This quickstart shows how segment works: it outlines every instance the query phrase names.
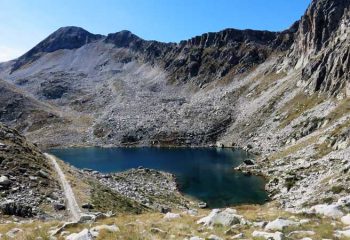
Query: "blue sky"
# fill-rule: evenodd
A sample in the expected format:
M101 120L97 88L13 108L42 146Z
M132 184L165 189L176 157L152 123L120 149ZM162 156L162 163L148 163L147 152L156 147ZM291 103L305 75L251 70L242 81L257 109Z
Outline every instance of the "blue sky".
M208 32L221 30L225 28L253 29L279 31L287 28L302 16L311 0L0 0L0 61L10 60L21 55L60 27L65 26L80 26L93 33L105 34L119 31L124 29L129 30L143 38L168 42L175 42Z

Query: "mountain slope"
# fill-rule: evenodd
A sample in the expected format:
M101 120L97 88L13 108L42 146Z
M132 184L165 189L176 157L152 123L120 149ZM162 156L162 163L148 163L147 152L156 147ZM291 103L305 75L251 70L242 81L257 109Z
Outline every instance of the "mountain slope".
M0 123L0 186L1 196L0 213L7 215L15 215L21 217L46 216L46 214L42 209L48 209L48 212L54 213L52 203L59 203L62 198L60 186L54 177L52 167L45 157L38 148L30 143L16 131L8 128Z
M234 110L224 97L225 84L232 83L234 89L240 84L231 80L235 76L246 74L269 57L286 49L292 42L294 29L279 33L261 31L228 29L218 33L209 33L177 44L143 40L127 31L111 34L106 37L91 34L79 28L68 27L60 29L17 60L2 65L2 77L46 104L64 111L73 118L83 117L89 125L94 122L90 128L83 126L80 133L74 133L58 143L75 144L85 142L90 145L123 144L132 144L147 145L152 144L169 145L201 145L214 144L233 120ZM215 86L222 81L222 87ZM89 39L82 43L82 38ZM52 142L45 139L46 144Z

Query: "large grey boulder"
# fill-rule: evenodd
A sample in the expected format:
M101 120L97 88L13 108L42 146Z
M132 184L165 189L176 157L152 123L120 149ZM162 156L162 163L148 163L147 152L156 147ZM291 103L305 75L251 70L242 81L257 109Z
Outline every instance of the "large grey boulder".
M279 218L275 220L270 222L265 226L265 230L277 231L281 231L285 228L291 226L300 224L294 221Z
M111 233L118 232L121 230L115 225L100 225L95 227L94 227L90 229L90 232L92 236L96 238L99 235L100 231L106 231Z
M228 208L224 210L218 209L213 209L209 215L197 221L197 224L202 224L205 226L221 225L224 226L231 226L237 224L245 224L246 222L242 216L238 215L236 210Z
M283 240L284 238L284 237L283 233L279 232L276 232L272 233L259 231L255 231L252 233L252 237L257 238L259 238L271 240Z
M85 229L78 233L75 233L71 234L66 237L66 240L92 240L93 238L93 237L89 231L88 229Z
M12 229L6 233L6 237L12 239L19 239L18 233L19 234L23 232L23 230L19 228L14 228Z
M7 187L11 185L11 182L7 176L0 176L0 185L3 186Z
M350 214L348 214L346 215L341 218L341 222L346 225L350 225Z
M168 213L165 214L163 218L166 220L170 220L174 219L181 218L181 215L180 214L168 212Z
M346 230L344 230L336 231L334 235L339 238L344 238L342 237L349 238L350 236L350 229Z
M92 214L85 214L81 216L78 222L80 223L91 222L95 221L96 220L96 216Z
M329 204L331 205L323 204L319 204L321 205L316 205L312 207L311 207L310 211L313 213L323 215L327 217L336 218L340 218L345 215L344 214L341 208L342 207L337 204Z
M222 238L217 236L213 234L212 234L206 239L209 240L224 240Z
M204 239L197 236L194 236L189 239L191 240L204 240Z
M62 232L68 228L72 227L76 227L78 224L78 222L67 222L65 223L60 227L56 229L53 229L49 231L50 236L52 236L52 237Z

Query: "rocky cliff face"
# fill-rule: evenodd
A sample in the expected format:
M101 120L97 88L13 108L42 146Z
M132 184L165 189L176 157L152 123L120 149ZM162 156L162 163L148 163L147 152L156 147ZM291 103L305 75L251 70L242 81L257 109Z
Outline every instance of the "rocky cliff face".
M215 33L207 33L181 42L177 44L171 43L163 43L155 41L146 41L140 38L128 31L123 31L113 34L109 34L103 42L110 43L119 48L126 48L130 49L137 54L138 59L150 64L160 66L169 74L169 81L173 83L182 84L190 81L200 86L224 77L231 72L231 75L243 73L255 66L263 62L274 52L288 49L293 41L294 33L296 29L293 27L281 33L263 31L228 29Z
M201 87L202 86L216 80L247 72L256 66L264 62L271 54L287 49L291 44L293 37L293 28L281 33L263 31L245 30L227 29L217 33L207 33L179 43L176 47L162 57L161 61L164 68L170 75L170 81L183 83L190 81Z
M348 84L350 68L349 51L350 36L349 32L350 20L350 2L346 0L320 0L313 1L302 18L299 24L299 29L296 35L292 50L288 56L287 61L291 61L291 65L296 68L302 70L302 78L303 84L307 86L311 91L318 91L329 92L329 94L334 95L341 93Z

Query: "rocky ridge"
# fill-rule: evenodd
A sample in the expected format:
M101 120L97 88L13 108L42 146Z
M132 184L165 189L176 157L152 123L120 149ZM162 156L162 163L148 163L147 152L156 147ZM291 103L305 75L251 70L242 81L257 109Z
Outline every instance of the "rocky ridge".
M350 1L342 0L333 1L329 0L324 0L320 1L313 1L299 23L299 30L296 34L295 41L286 61L291 61L291 66L302 70L301 83L307 86L310 91L318 91L327 92L332 95L336 95L340 93L345 94L344 88L348 89L347 81L349 78L349 45L350 37L349 33L350 15Z

